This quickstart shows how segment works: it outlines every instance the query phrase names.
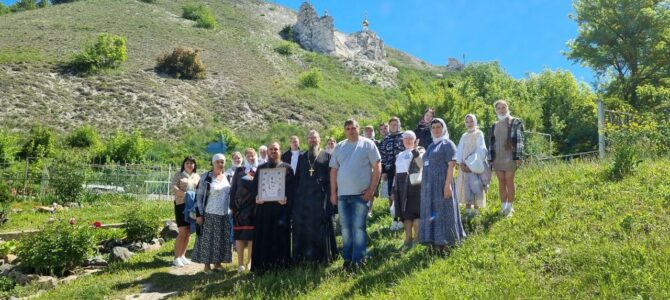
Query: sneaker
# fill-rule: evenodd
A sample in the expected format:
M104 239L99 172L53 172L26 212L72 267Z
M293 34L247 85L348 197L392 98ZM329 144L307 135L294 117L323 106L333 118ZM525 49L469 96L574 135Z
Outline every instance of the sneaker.
M400 230L403 229L404 226L403 226L402 222L398 221L393 221L392 225L391 226L391 230L394 231Z
M187 265L192 263L192 261L184 256L182 256L179 258L183 265Z
M513 209L508 209L506 214L504 215L507 217L512 217L512 216L514 213L514 209L512 208Z
M244 265L239 265L237 269L238 273L240 273L244 272L246 268L245 267Z
M184 267L184 265L180 258L175 258L173 261L172 265L176 267L180 267L178 268Z
M368 218L372 218L373 215L371 211L369 212L368 213Z

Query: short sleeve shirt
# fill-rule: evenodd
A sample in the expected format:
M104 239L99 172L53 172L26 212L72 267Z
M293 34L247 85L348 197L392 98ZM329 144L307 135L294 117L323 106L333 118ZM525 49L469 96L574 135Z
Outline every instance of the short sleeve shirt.
M361 195L363 191L369 187L372 173L372 164L381 159L378 149L373 141L360 135L357 142L351 142L345 140L338 143L332 155L329 165L332 168L337 169L337 192L338 196L349 195Z

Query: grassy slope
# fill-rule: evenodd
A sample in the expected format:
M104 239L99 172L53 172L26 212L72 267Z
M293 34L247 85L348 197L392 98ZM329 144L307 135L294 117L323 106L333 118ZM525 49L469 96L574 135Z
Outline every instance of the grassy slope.
M159 252L136 255L130 263L115 265L106 272L63 285L39 298L47 299L100 298L106 297L118 298L141 291L143 283L151 282L154 291L182 291L176 298L247 298L266 299L289 298L324 299L330 298L417 299L507 298L626 298L637 297L662 299L670 297L670 274L666 271L670 263L670 186L667 181L670 172L666 167L670 161L666 159L653 163L644 163L636 175L620 182L605 181L605 166L589 162L563 163L529 166L521 171L518 178L519 195L514 218L502 219L497 215L496 184L492 186L489 205L478 218L466 225L469 238L447 258L429 256L421 246L403 255L395 250L401 243L402 234L387 230L390 219L383 201L378 202L368 232L372 239L370 250L373 256L367 268L359 275L351 276L340 272L341 260L327 268L296 268L256 278L249 274L237 275L231 266L227 266L226 272L208 276L201 274L177 277L166 272L171 258L170 243Z
M17 129L36 122L42 122L66 131L88 122L107 134L118 128L132 129L139 128L148 135L170 134L179 137L181 125L197 128L223 126L238 128L263 122L303 122L318 127L330 125L333 120L341 121L350 116L372 116L383 110L388 101L400 97L397 90L389 91L359 83L336 59L321 55L313 55L301 50L291 57L281 56L273 51L280 39L277 32L295 19L295 13L268 3L256 1L197 1L209 5L217 16L220 26L213 30L194 28L193 22L181 18L181 6L189 1L159 1L156 5L134 0L88 0L30 11L0 16L0 84L3 88L0 100L7 109L0 113L2 125ZM56 66L81 48L82 43L89 41L103 31L127 37L128 57L121 70L83 78L58 72ZM203 50L203 60L208 69L208 78L200 81L184 81L160 77L152 71L157 55L170 51L177 46L188 46ZM298 74L312 66L323 68L325 82L320 90L302 90L297 87Z

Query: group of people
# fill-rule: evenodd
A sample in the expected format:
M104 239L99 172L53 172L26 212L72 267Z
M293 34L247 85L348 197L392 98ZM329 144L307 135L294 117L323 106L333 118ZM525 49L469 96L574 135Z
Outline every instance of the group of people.
M407 250L419 243L429 246L432 251L445 253L466 238L458 203L466 205L466 218L473 218L486 203L486 193L493 170L500 181L501 215L512 216L515 195L514 174L522 162L524 128L520 119L511 117L507 101L499 100L494 105L498 121L491 126L487 148L484 134L478 127L476 115L469 114L464 117L465 131L457 146L450 138L446 122L427 109L415 130L401 131L401 122L396 116L380 126L381 140L374 140L374 126L365 126L364 135L360 135L360 125L352 118L343 123L346 139L339 142L328 138L325 148L321 148L321 137L317 131L311 129L307 135L307 151L300 150L299 136L291 136L289 149L282 154L279 142L260 147L258 153L252 148L230 154L234 166L224 171L226 158L222 153L212 156L212 170L197 176L195 159L187 157L171 183L175 198L175 212L179 233L175 246L174 265L179 267L192 262L184 256L193 224L198 233L191 260L204 264L206 273L222 268L221 263L232 263L232 244L237 252L238 270L259 273L296 264L311 263L328 264L341 254L345 269L356 269L364 263L367 256L367 222L375 196L389 196L393 218L391 229L405 229L405 241L400 249ZM263 196L267 182L262 184L264 174L280 174L283 196L271 199ZM335 219L339 219L342 238L342 251L338 251L335 235ZM247 261L243 258L247 248Z

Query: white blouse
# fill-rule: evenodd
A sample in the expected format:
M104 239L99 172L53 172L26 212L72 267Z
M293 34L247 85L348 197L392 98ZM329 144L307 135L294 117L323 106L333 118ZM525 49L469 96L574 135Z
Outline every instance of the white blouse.
M413 158L412 149L406 149L398 154L396 160L395 164L396 168L396 173L409 173L409 169Z
M211 214L220 215L224 215L228 214L229 210L229 202L230 184L225 176L220 181L213 178L210 188L210 193L205 210L206 213Z

